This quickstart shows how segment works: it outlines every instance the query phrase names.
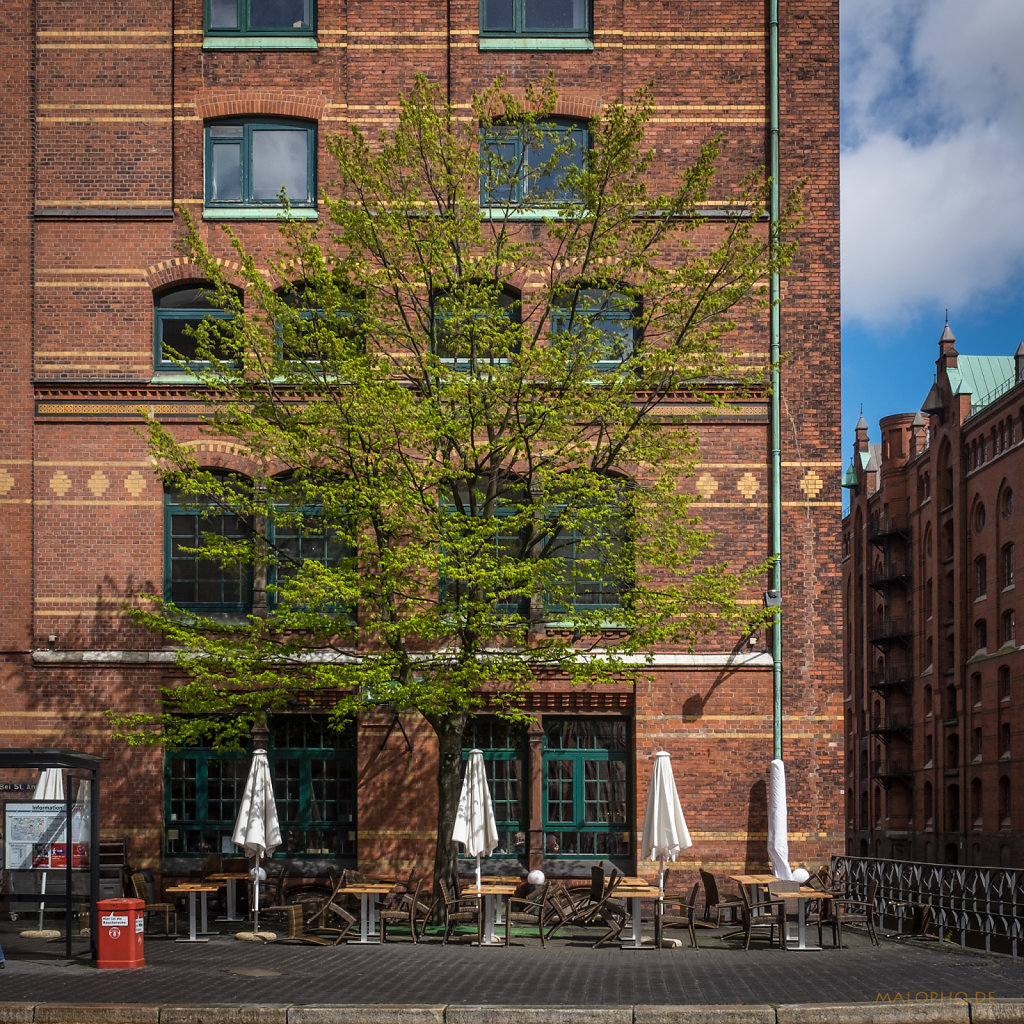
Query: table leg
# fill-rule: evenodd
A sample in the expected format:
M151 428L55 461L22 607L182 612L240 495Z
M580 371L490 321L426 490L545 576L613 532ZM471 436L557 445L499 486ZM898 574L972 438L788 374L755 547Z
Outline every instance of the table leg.
M495 917L495 896L489 894L484 896L484 944L487 945L497 944L494 937Z
M218 933L209 929L208 924L208 893L204 891L200 893L201 899L201 929L199 934L206 936L213 935Z
M226 909L225 914L217 919L219 921L238 922L244 920L237 912L236 889L236 880L232 878L226 880Z
M360 935L358 939L348 940L352 943L368 944L380 941L378 936L370 937L370 918L375 907L376 895L369 893L360 893Z
M184 942L207 942L207 938L197 936L197 912L196 893L192 891L188 893L189 899L189 936L186 938L179 938L175 941Z

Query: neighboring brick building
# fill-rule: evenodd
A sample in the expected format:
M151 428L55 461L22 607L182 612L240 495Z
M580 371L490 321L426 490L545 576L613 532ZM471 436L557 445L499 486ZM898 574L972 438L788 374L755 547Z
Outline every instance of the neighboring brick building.
M723 135L722 178L727 184L768 161L771 143L767 6L738 1L680 4L570 0L461 0L374 5L350 0L181 0L129 7L100 0L11 0L2 13L4 264L9 327L0 358L0 511L0 556L7 580L0 597L0 743L7 746L68 746L105 756L103 833L129 836L133 862L180 872L200 849L219 846L232 813L238 762L199 749L170 756L112 740L103 711L154 710L172 655L126 621L123 604L169 585L172 506L162 491L137 428L141 406L192 432L197 414L186 379L162 359L162 346L201 305L196 272L176 247L184 232L177 210L191 210L211 244L232 258L218 226L226 220L258 255L276 248L273 201L281 180L262 181L271 150L300 216L316 216L316 184L330 179L324 138L350 120L373 127L393 120L396 98L418 71L444 83L457 104L501 74L513 89L555 70L564 117L583 117L653 81L658 108L650 134L665 187L709 135ZM781 5L778 33L781 187L807 180L799 253L781 294L782 709L793 861L815 865L841 849L842 768L838 564L839 493L838 0L792 0ZM554 812L543 779L554 759L583 774L598 759L616 766L604 820L584 822L607 857L633 869L653 752L670 750L695 846L686 856L723 872L765 864L765 782L772 753L772 659L763 636L718 638L695 652L659 651L652 683L582 692L553 683L534 699L538 723L511 741L485 723L474 737L505 768L508 799L498 814L525 862L540 863ZM427 866L432 854L434 747L424 723L369 714L340 742L327 737L315 715L274 723L271 736L294 853L309 871L328 853L359 865ZM717 532L722 556L739 563L769 555L771 440L768 396L761 394L704 426L699 511ZM753 362L769 358L768 314L736 335L736 344ZM195 449L209 466L241 468L238 455L205 441ZM578 826L585 815L579 792L565 809ZM562 851L552 870L581 868Z
M1024 547L1021 495L1024 484L1024 345L1015 356L962 356L947 322L940 339L936 378L920 412L886 416L880 423L881 443L871 445L863 416L857 425L853 461L843 481L851 496L843 537L847 799L847 849L851 854L950 864L1018 866L1024 861L1024 778L1020 777L1024 736L1024 664L1016 636L1015 549Z

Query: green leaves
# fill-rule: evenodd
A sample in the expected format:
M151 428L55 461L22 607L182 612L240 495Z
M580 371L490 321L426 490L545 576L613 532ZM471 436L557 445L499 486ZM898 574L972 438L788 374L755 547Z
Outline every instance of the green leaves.
M704 409L763 387L761 369L739 366L723 342L739 321L758 316L767 303L763 283L793 257L787 231L800 214L796 195L779 225L765 223L767 183L756 168L734 196L716 192L717 140L706 144L676 177L644 142L654 107L650 88L574 129L554 120L558 100L552 80L514 96L499 81L473 100L471 113L448 105L439 86L421 76L400 103L394 124L374 136L354 126L327 142L335 167L323 198L324 222L284 222L279 253L263 265L234 234L209 242L185 213L185 250L206 276L216 305L234 315L195 331L210 365L195 368L197 397L208 407L199 431L239 454L247 472L221 477L199 462L186 429L148 417L144 427L167 488L217 514L232 513L250 526L243 538L208 529L201 544L178 554L252 569L252 612L234 617L175 607L159 596L133 616L177 648L186 683L166 691L167 715L118 720L123 736L186 743L199 728L235 743L261 714L284 707L329 706L340 721L370 703L420 711L439 729L486 707L517 717L522 695L540 675L560 674L574 682L630 678L657 644L691 645L723 621L746 621L764 566L724 567L693 513L688 479L697 463L697 442L684 403ZM229 278L226 255L240 270Z

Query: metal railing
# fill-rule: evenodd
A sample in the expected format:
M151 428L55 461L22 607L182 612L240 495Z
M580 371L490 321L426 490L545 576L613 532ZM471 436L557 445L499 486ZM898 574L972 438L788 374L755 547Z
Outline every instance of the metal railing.
M862 898L866 895L868 881L873 878L879 882L875 911L881 926L904 935L912 935L913 921L921 919L921 908L926 908L930 916L931 937L958 943L963 948L971 948L1017 956L1024 955L1024 869L960 866L843 856L832 858L833 875Z

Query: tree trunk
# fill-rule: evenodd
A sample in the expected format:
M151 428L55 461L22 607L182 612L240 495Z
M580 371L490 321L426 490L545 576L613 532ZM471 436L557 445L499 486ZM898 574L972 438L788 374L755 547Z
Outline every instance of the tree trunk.
M443 880L451 887L457 887L457 850L452 836L461 790L462 747L467 715L463 711L439 716L428 716L428 720L436 733L438 742L438 768L437 781L438 809L433 888L435 901L441 897L439 881Z

